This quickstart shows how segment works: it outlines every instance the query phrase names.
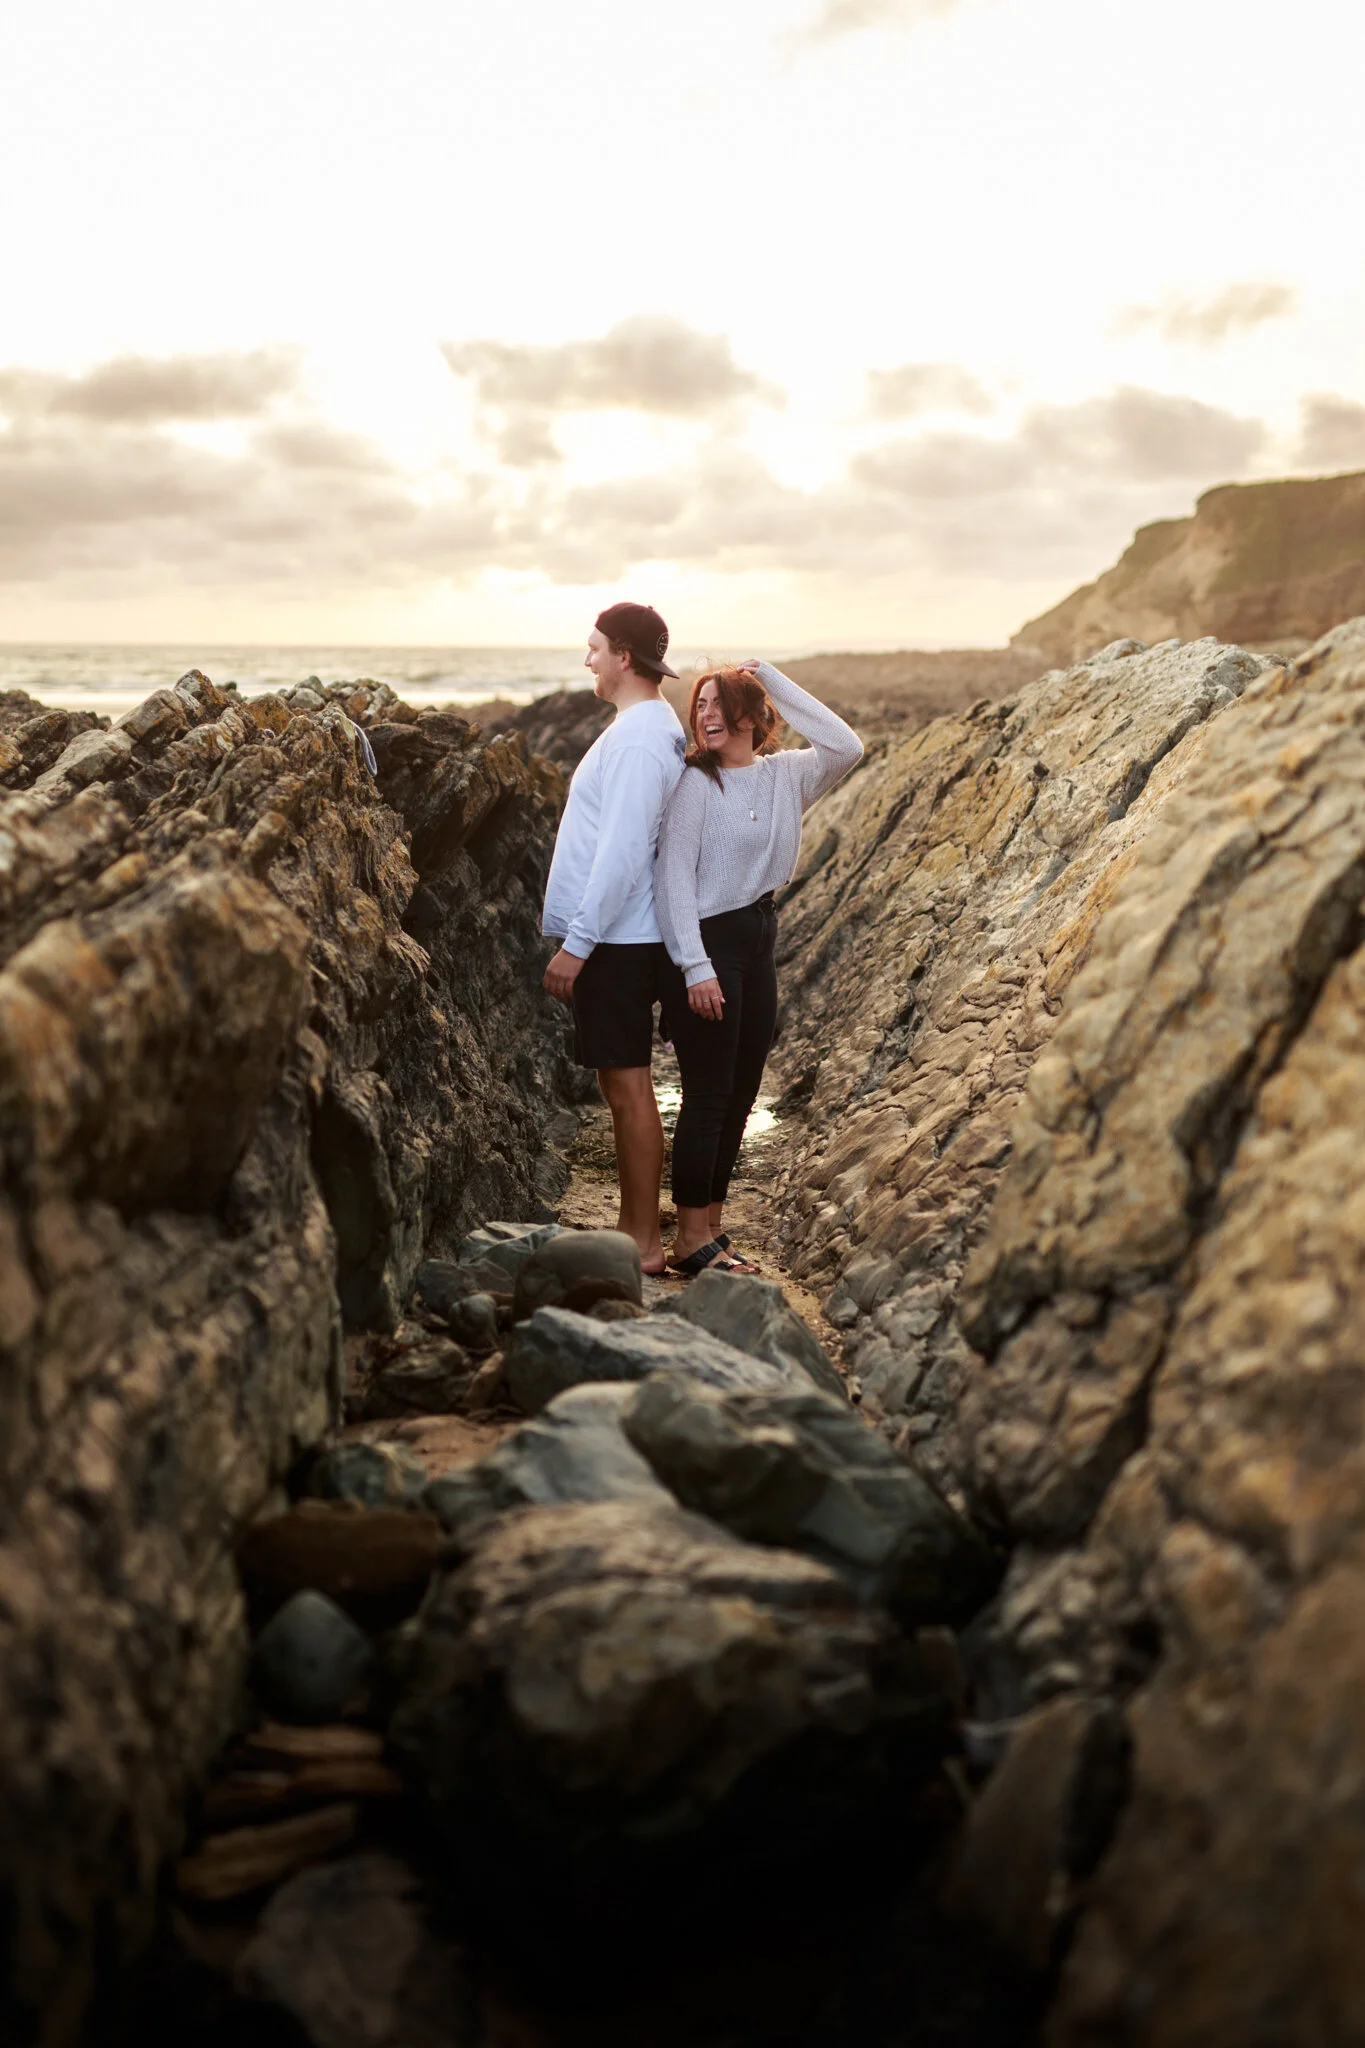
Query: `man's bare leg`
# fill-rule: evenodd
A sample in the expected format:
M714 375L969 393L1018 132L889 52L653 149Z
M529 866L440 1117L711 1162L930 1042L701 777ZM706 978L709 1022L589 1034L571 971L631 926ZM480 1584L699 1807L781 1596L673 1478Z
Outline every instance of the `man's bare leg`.
M659 1200L663 1160L663 1132L649 1066L599 1069L597 1078L612 1115L620 1192L618 1229L634 1238L640 1250L643 1272L659 1275L666 1269L660 1231Z

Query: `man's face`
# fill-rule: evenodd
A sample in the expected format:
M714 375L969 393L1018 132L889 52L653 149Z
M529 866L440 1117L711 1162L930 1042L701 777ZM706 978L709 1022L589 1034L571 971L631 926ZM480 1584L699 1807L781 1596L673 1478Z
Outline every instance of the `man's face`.
M607 637L595 626L589 636L585 665L594 675L594 694L604 702L615 703L622 684L630 668L628 655L614 653Z

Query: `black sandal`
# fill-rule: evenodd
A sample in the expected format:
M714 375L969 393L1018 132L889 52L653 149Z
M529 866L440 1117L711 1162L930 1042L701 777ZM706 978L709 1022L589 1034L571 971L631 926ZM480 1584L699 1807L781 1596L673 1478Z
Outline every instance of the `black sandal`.
M710 1240L685 1258L667 1260L667 1269L691 1279L707 1269L722 1272L743 1272L750 1269L740 1261L727 1255L725 1248L718 1240Z
M753 1273L761 1273L762 1269L758 1263L742 1253L733 1253L734 1257L742 1261L745 1267ZM728 1234L723 1232L717 1232L714 1241L727 1253L731 1252L732 1242Z

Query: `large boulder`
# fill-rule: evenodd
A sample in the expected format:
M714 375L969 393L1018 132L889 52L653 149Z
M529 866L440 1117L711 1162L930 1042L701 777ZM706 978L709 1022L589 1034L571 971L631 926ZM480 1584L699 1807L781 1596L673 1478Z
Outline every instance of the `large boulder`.
M611 1325L569 1309L543 1308L511 1331L503 1356L506 1385L518 1407L533 1415L569 1387L592 1381L637 1381L660 1369L681 1373L715 1386L756 1388L807 1381L799 1368L782 1369L758 1360L677 1318L657 1315Z
M1000 1565L978 1533L942 1499L930 1483L846 1406L814 1390L723 1393L681 1376L655 1374L633 1396L623 1418L626 1435L680 1502L750 1540L797 1549L836 1568L867 1600L886 1604L905 1627L966 1620L980 1607L998 1581Z
M670 1901L702 1884L719 1905L756 1881L804 1887L821 1852L899 1831L904 1798L943 1753L950 1717L913 1649L882 1615L864 1609L838 1575L802 1556L745 1545L702 1518L641 1501L521 1509L494 1522L467 1562L436 1586L423 1609L407 1692L390 1733L449 1850L452 1876L472 1882L485 1911L536 1920L543 1943L571 1942L586 1929L600 1942L637 1921L665 1933Z

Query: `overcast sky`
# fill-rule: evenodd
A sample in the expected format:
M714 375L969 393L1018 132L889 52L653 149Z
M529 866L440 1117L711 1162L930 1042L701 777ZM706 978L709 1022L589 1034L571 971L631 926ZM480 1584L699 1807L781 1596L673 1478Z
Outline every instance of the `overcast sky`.
M1365 130L1359 116L1365 12L1340 0L1146 0L600 0L240 0L211 10L156 0L7 0L0 56L0 638L562 644L618 594L658 603L681 645L989 645L1109 563L1141 521L1189 511L1199 491L1231 479L1365 467Z

